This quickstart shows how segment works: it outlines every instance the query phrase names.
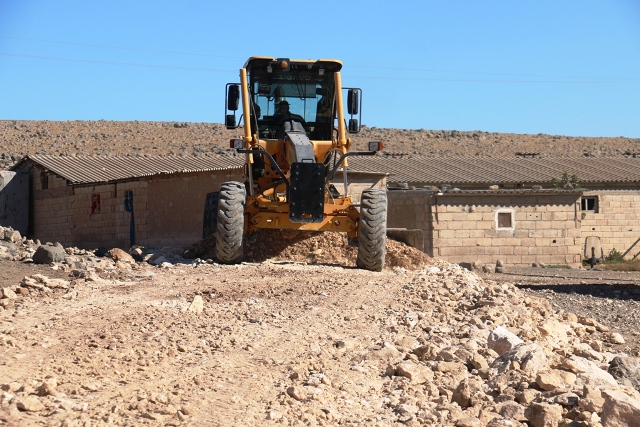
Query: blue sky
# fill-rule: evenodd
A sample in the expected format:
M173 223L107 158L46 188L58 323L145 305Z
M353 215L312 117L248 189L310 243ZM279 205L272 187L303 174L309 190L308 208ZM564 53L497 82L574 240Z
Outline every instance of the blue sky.
M370 126L412 129L478 130L482 131L583 136L615 136L640 137L640 0L464 1L460 0L386 1L186 1L136 1L0 0L0 119L49 120L113 120L223 122L225 83L238 81L238 70L248 57L257 55L297 58L334 58L343 61L343 85L363 88L363 124Z

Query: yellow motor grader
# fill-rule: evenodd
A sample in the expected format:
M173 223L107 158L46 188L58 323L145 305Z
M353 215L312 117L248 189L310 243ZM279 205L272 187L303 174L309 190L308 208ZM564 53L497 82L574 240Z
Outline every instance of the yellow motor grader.
M227 83L225 124L228 129L238 128L240 121L244 122L242 138L231 140L230 145L246 157L245 182L225 182L219 192L209 194L205 210L205 224L215 225L217 258L220 263L239 263L243 256L243 237L260 229L285 229L346 232L350 242L358 242L357 267L379 272L384 264L386 239L387 199L384 189L370 188L363 191L358 205L348 193L347 160L350 155L373 155L383 147L380 142L369 143L369 151L349 151L351 143L346 134L360 131L362 94L359 88L343 88L341 82L341 62L336 60L303 60L267 57L250 57L240 71L240 83ZM333 181L340 168L344 185L334 185ZM345 100L349 119L345 117L343 106ZM242 112L237 121L239 108Z

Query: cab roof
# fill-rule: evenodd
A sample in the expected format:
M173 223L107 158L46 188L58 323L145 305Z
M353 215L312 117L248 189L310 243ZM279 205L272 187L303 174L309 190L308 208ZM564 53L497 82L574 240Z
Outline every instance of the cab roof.
M249 58L244 65L244 68L249 68L252 63L259 62L275 62L280 59L284 59L288 60L292 64L301 64L322 65L326 64L331 66L334 71L339 71L342 66L342 62L338 60L332 59L302 59L282 58L278 58L266 56L255 56Z

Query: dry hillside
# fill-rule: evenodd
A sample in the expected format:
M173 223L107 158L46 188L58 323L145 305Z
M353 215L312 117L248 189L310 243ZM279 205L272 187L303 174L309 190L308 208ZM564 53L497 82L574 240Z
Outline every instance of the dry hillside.
M23 121L5 120L0 122L0 168L6 168L18 159L27 154L151 154L202 155L208 153L231 154L228 148L229 139L241 135L242 130L227 131L222 124L210 123L83 121ZM617 156L640 151L640 139L623 137L605 138L568 137L564 136L539 134L535 135L497 133L476 131L384 129L364 126L361 132L353 138L355 149L364 149L368 141L383 140L387 153L450 155L478 155L491 156L514 155L518 153L538 153L542 155Z

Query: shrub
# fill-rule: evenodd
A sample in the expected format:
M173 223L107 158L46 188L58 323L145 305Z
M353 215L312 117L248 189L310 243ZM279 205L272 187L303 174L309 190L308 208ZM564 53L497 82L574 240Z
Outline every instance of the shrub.
M622 253L613 248L607 256L606 256L604 261L605 263L614 264L624 263L625 262L624 257Z

